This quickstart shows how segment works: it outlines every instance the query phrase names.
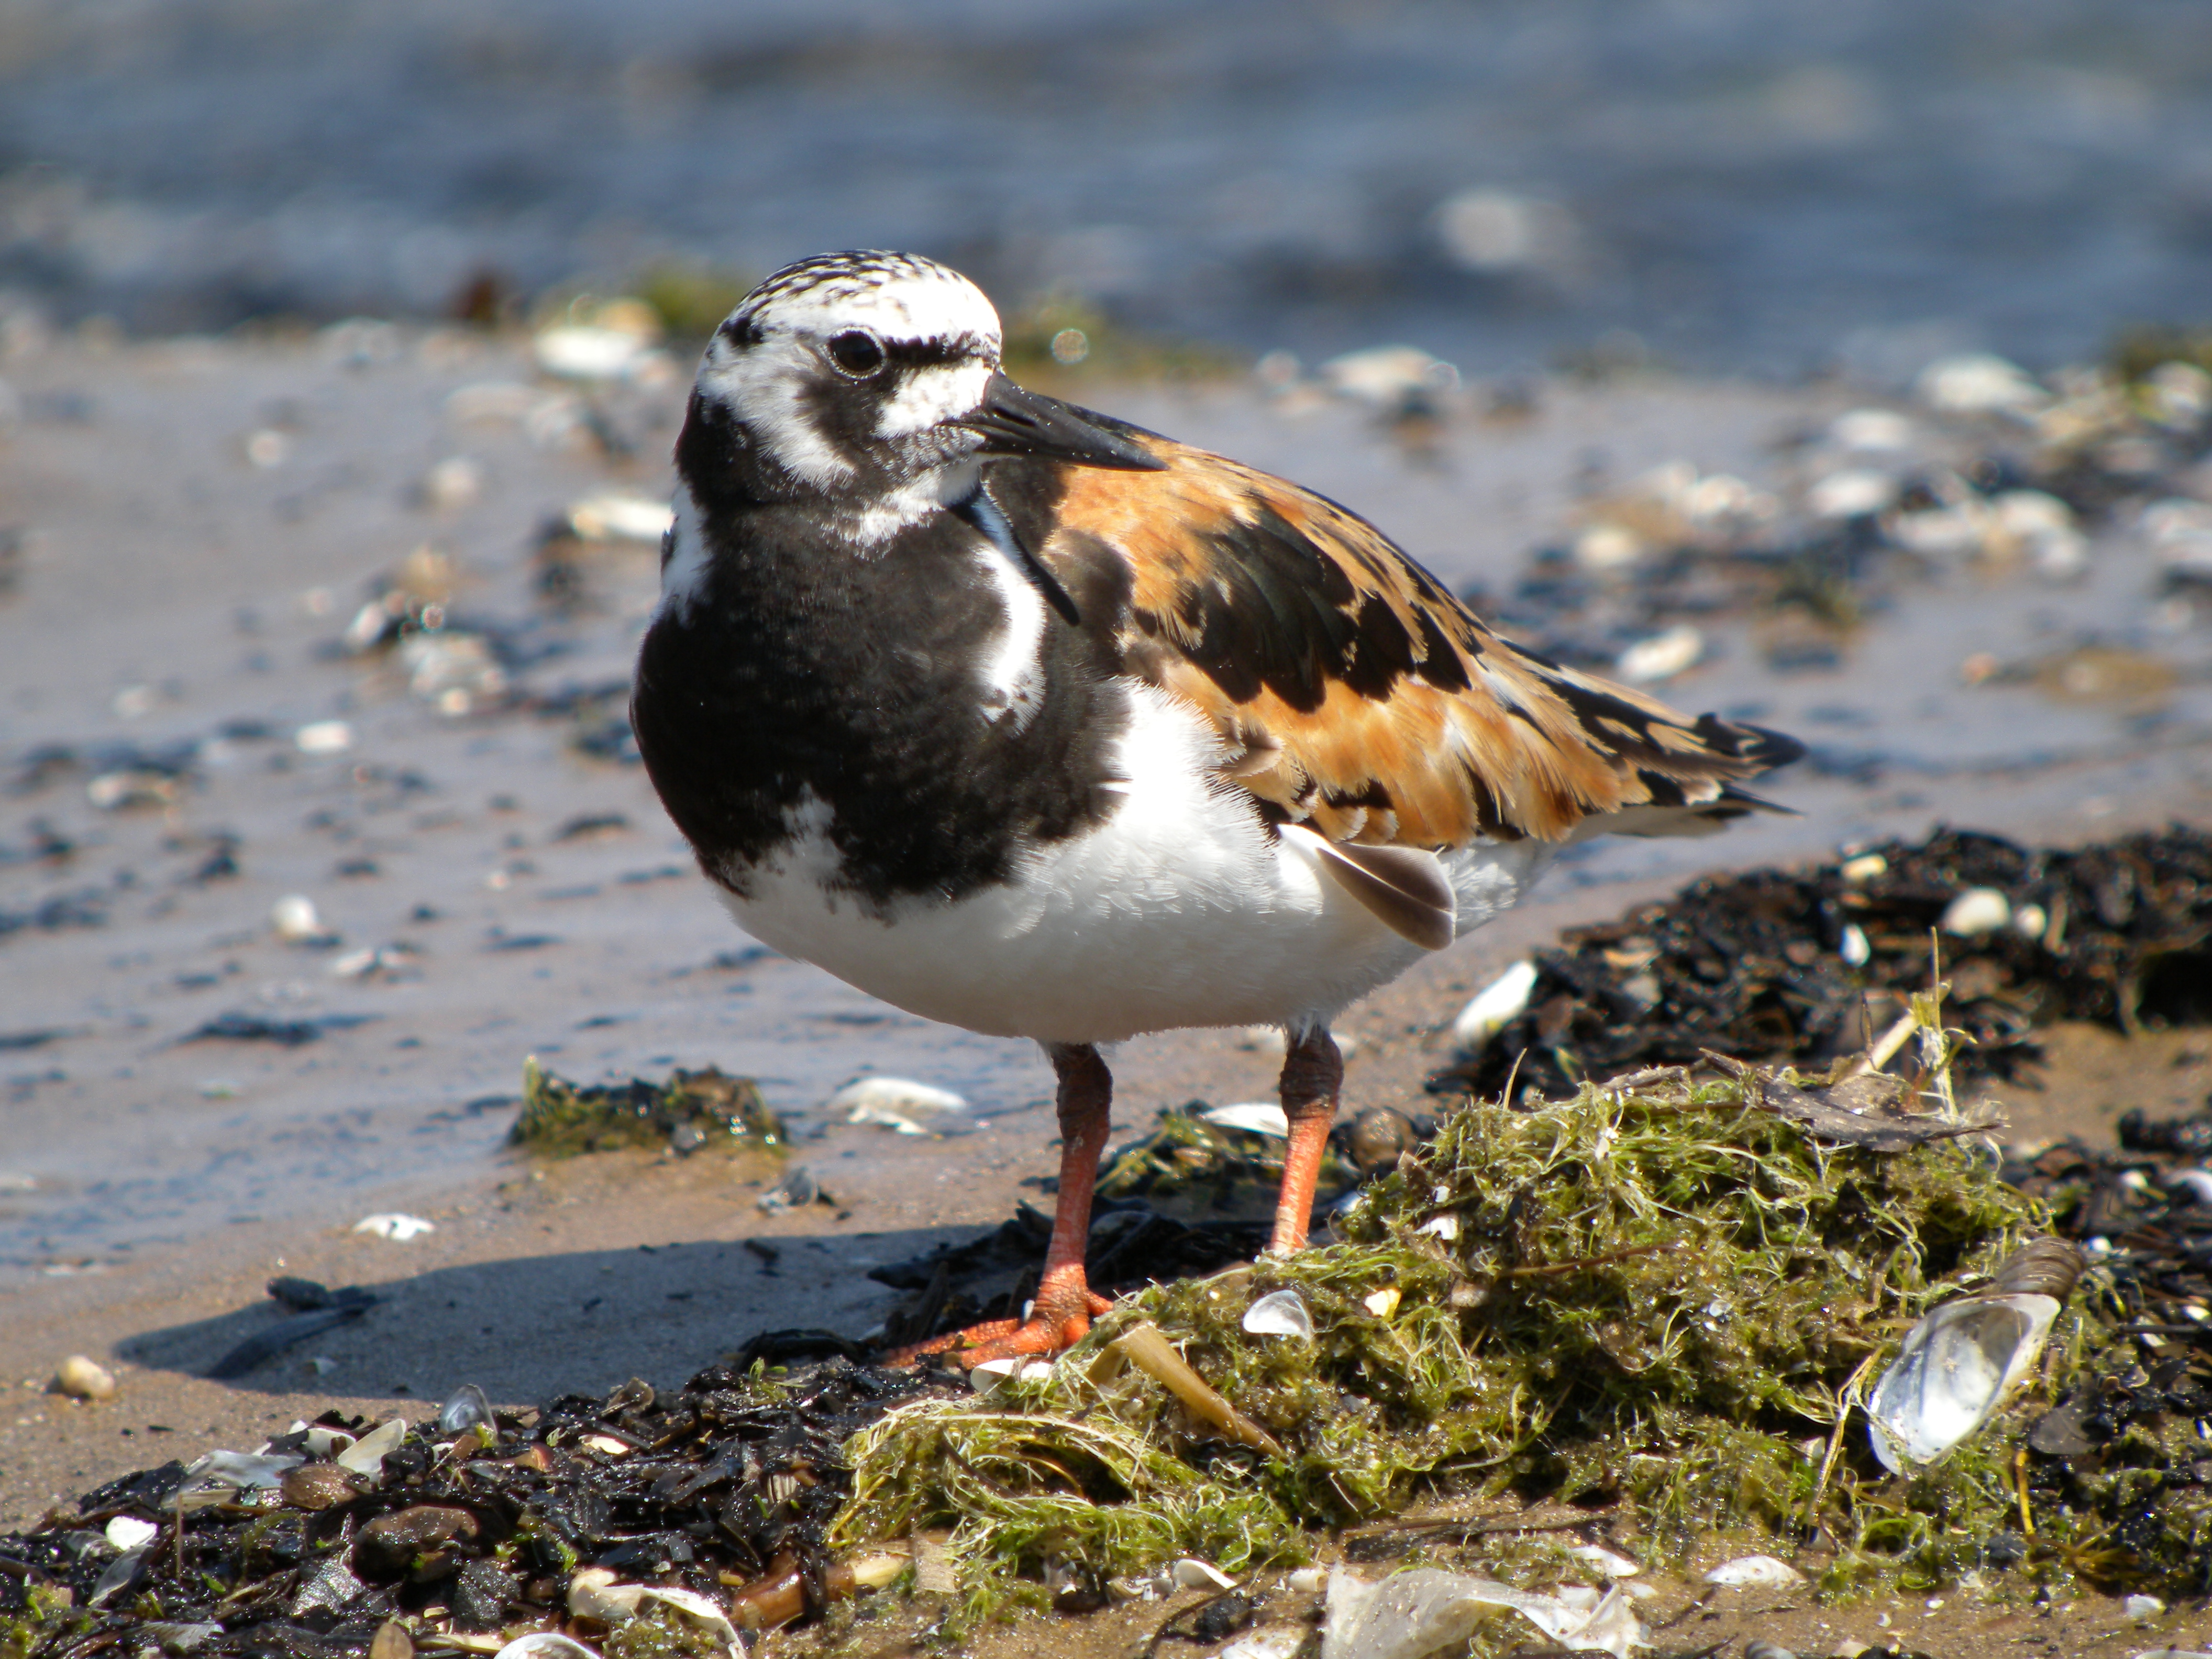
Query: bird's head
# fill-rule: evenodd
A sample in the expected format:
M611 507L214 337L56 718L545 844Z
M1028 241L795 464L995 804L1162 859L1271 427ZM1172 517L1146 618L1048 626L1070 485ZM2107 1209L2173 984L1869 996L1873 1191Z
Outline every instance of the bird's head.
M1000 319L982 291L961 274L925 258L890 252L821 254L783 268L752 290L717 331L702 362L676 458L687 485L702 507L721 502L814 501L863 511L887 495L935 489L949 502L974 489L977 465L996 457L1036 456L1097 466L1150 470L1160 465L1139 448L1059 403L1024 391L1000 371Z

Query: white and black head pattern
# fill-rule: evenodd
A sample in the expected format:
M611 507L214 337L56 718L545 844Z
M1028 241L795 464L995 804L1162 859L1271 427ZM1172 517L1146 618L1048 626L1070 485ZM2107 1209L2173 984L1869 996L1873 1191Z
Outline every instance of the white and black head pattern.
M994 307L966 276L926 258L905 253L861 252L819 255L785 267L755 289L717 331L701 365L691 412L694 454L678 456L695 492L720 478L757 500L865 500L899 489L974 454L983 440L951 422L980 409L999 362L1002 333Z

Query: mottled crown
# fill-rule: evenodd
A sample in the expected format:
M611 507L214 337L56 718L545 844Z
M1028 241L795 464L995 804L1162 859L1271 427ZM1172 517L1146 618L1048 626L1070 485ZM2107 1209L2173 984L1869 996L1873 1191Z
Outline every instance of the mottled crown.
M988 299L966 276L931 259L903 252L866 250L816 255L786 266L761 283L734 310L720 331L733 344L750 345L776 331L812 336L842 328L865 327L889 342L937 342L979 356L997 356L1001 343L1000 320Z

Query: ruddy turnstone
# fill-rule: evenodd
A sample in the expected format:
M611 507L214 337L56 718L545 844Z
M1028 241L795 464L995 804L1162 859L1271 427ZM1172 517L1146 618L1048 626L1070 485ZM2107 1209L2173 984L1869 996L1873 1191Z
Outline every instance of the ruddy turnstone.
M773 275L739 305L707 347L674 454L680 479L658 605L638 665L632 719L651 779L722 900L749 933L906 1011L981 1032L1038 1041L1055 1066L1063 1145L1057 1218L1029 1317L962 1334L965 1359L1063 1347L1106 1305L1085 1285L1083 1258L1111 1086L1100 1045L1171 1027L1278 1024L1288 1036L1279 1090L1291 1129L1273 1248L1302 1246L1343 1068L1328 1027L1347 1005L1513 904L1559 848L1595 834L1698 834L1764 805L1735 785L1802 752L1790 738L1708 714L1695 718L1503 641L1369 522L1297 484L1019 387L1000 369L1000 321L975 284L930 259L874 251L809 258Z

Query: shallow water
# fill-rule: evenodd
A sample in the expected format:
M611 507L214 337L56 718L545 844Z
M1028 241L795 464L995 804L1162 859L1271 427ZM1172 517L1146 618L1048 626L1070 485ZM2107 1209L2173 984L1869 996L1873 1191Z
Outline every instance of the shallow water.
M964 0L919 10L873 0L143 0L116 7L26 0L0 15L0 279L70 318L106 310L148 330L216 327L258 312L436 313L476 272L494 270L526 292L582 276L613 282L669 257L757 272L825 246L905 246L956 258L1010 302L1057 286L1160 330L1309 356L1404 337L1480 371L1591 347L1700 367L1790 373L1839 358L1863 375L1904 376L1938 350L1982 343L2038 366L2090 355L2128 320L2203 321L2212 283L2212 31L2196 0L1239 0L1201 7L1147 0L1035 8Z
M650 549L605 553L589 574L595 609L563 620L532 597L532 532L567 502L608 486L665 495L665 444L683 392L678 382L637 399L638 460L538 445L514 426L461 423L444 404L456 386L528 378L513 343L398 338L388 359L363 362L329 340L281 348L179 343L111 355L59 346L11 370L29 415L0 453L0 489L33 527L17 596L0 605L9 677L0 716L0 912L77 895L107 920L0 939L0 1279L96 1271L246 1219L304 1216L340 1228L405 1190L467 1183L495 1168L525 1054L577 1081L709 1064L757 1076L817 1158L914 1160L883 1131L831 1128L822 1103L863 1071L904 1074L968 1095L998 1138L1049 1139L1049 1073L1034 1048L927 1025L746 943L710 898L637 769L577 752L567 721L517 712L446 718L374 663L331 650L368 582L426 539L459 561L456 617L507 630L525 695L623 682L655 578ZM1746 618L1712 620L1711 657L1663 694L1800 732L1819 752L1767 790L1802 814L1741 825L1719 842L1596 842L1565 860L1514 925L1480 935L1352 1021L1396 1057L1354 1062L1358 1088L1411 1099L1435 1059L1418 1044L1510 950L1701 868L1818 855L1848 839L1918 832L1942 819L2057 840L2212 811L2212 633L2161 594L2151 553L2122 525L2099 538L2087 580L2060 588L2024 574L1935 570L1896 587L1830 669L1777 673ZM1450 583L1509 591L1531 550L1560 536L1578 491L1680 456L1771 483L1795 465L1786 441L1846 406L1845 393L1658 381L1606 386L1556 381L1515 422L1456 418L1422 452L1343 404L1296 411L1242 386L1092 393L1107 408L1308 482L1370 513ZM2031 684L1963 686L1958 667L1971 653L2030 661L2092 637L2172 665L2159 707L2055 700ZM1264 1055L1170 1038L1132 1045L1116 1120L1132 1128L1192 1092L1260 1097L1273 1069ZM106 744L198 744L195 773L168 807L102 811L88 791L103 761L33 781L22 763L50 743L94 757ZM329 1023L302 1046L187 1038L227 1012ZM439 511L417 495L425 468L458 452L480 462L487 483L474 503ZM269 921L281 895L305 894L339 944L287 945ZM397 977L332 975L347 952L404 943L415 952ZM343 754L304 755L292 734L333 717L352 728ZM277 465L252 465L242 441L275 420L287 437ZM196 881L218 831L234 836L237 875ZM974 1143L948 1145L933 1179L956 1178ZM34 855L47 830L79 849L60 864ZM568 834L576 819L612 814L620 825Z

